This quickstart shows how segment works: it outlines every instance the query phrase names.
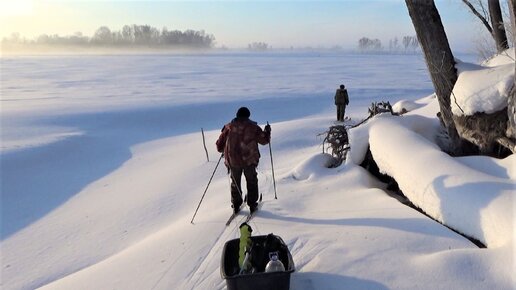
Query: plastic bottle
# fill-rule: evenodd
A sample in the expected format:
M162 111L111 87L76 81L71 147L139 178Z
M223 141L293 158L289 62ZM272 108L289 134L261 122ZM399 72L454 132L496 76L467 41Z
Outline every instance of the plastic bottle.
M272 252L274 253L269 253L270 260L267 264L265 268L265 272L272 272L285 271L285 268L283 264L278 258L278 253L276 252Z

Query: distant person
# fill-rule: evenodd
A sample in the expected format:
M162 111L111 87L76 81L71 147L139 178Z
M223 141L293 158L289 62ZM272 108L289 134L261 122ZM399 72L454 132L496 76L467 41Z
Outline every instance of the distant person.
M216 144L218 152L223 153L225 158L225 164L229 171L231 179L231 200L233 211L237 214L243 202L241 184L241 177L243 172L246 179L247 187L247 203L252 213L257 209L258 193L258 181L256 168L259 162L260 156L258 144L265 145L270 142L271 130L270 125L266 125L264 130L253 121L249 119L250 115L249 109L243 106L237 110L236 117L232 121L224 126Z
M337 108L337 121L344 121L345 110L347 105L349 104L349 99L347 91L344 85L342 84L341 84L339 89L336 90L336 93L334 98L335 100L335 104Z

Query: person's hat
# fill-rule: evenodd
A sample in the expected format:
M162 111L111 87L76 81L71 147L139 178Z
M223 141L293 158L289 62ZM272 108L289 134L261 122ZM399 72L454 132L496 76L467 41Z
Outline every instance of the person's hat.
M242 108L239 108L236 114L236 117L239 118L249 118L251 113L250 113L249 109L245 107L240 107Z

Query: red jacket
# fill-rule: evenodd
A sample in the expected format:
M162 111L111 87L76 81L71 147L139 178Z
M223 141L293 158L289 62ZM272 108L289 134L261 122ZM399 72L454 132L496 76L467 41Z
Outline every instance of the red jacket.
M260 154L258 147L258 143L264 145L268 144L270 141L270 132L263 131L257 123L247 118L236 118L224 126L216 144L218 152L224 153L225 159L225 164L230 167L243 167L253 165L258 165Z

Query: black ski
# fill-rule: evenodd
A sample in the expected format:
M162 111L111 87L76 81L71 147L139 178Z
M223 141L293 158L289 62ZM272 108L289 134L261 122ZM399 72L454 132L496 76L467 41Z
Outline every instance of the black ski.
M229 226L234 219L240 212L241 208L237 213L233 212L227 221L225 225L228 226Z
M260 197L258 202L257 207L254 212L250 212L247 216L245 220L245 223L247 223L251 221L251 220L261 208L262 204L262 196L260 193Z
M249 213L245 220L245 222L246 222L250 221L256 212L261 208L262 200L262 195L261 193L259 199L258 204L256 209L253 213ZM247 194L244 200L244 202L237 213L232 213L226 223L226 226L229 226L234 219L240 212L244 206L245 202L247 198Z
M249 223L259 210L260 210L262 203L260 203L262 202L258 203L256 210L253 212L248 214L245 220L245 223Z
M232 214L227 221L225 225L228 226L230 225L233 220L238 214L239 213L232 213Z

